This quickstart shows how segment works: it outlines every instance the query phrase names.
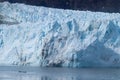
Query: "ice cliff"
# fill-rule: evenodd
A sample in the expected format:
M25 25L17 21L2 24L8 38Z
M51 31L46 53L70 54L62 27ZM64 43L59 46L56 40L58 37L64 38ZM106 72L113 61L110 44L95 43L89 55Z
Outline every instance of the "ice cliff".
M14 3L16 4L11 4L7 2L2 2L4 3L0 3L0 65L14 65L35 66L39 66L46 67L44 66L66 67L120 67L120 14L118 13L104 13L100 12L80 11L64 10L60 9L56 9L41 7L31 6L22 4Z

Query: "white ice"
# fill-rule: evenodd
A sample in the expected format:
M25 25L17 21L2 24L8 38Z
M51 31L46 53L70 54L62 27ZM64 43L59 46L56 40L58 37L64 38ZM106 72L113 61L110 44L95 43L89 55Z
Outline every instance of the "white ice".
M55 9L42 7L30 6L29 5L14 3L16 4L11 4L7 2L2 2L4 3L0 3L0 65L16 65L37 66L46 66L67 67L120 67L120 14L118 13L107 13L99 12L81 11L69 10Z

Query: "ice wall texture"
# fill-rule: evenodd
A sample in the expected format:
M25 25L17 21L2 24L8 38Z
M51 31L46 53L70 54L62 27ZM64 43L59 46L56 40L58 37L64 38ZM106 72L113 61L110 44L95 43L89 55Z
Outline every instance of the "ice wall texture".
M2 16L3 23L0 24L0 65L14 65L35 66L39 66L46 67L44 66L65 67L120 67L120 14L118 13L111 13L113 14L97 12L83 11L61 10L63 9L54 9L42 7L38 7L21 4L12 4L5 2L4 3L0 3L0 13L3 17Z

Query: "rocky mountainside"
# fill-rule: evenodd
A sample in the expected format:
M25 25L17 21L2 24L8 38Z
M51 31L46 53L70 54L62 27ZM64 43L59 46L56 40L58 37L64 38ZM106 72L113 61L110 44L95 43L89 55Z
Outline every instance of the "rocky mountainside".
M1 2L4 1L8 1L14 3L18 2L19 3L25 3L30 5L43 6L58 8L67 9L83 10L97 11L108 12L120 12L120 0L1 0Z

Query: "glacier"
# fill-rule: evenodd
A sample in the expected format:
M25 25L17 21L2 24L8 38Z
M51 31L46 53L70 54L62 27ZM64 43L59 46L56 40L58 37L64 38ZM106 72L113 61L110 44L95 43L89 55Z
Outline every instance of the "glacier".
M39 7L16 3L12 4L8 2L1 2L0 5L0 65L15 66L30 66L51 67L69 67L73 68L88 67L120 67L120 14L118 13L105 13L101 12L81 11L57 9L56 9L44 7Z

